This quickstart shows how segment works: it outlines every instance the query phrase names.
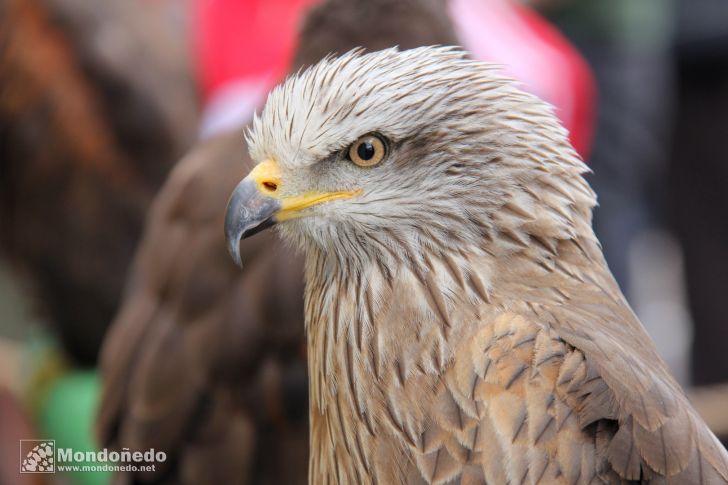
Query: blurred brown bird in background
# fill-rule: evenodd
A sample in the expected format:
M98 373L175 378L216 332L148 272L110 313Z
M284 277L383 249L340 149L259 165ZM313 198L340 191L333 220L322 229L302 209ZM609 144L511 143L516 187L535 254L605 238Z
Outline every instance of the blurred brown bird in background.
M198 146L177 165L155 201L149 215L121 309L110 330L102 352L103 393L98 424L102 445L118 448L165 450L169 458L154 474L118 476L119 481L151 483L305 483L308 454L307 415L307 385L304 346L302 267L299 259L268 234L242 246L248 264L242 274L228 258L222 228L227 196L251 165L241 132L218 136ZM437 43L452 44L455 40L443 0L330 0L311 10L305 19L294 67L310 65L332 52L343 52L360 45L374 51L395 45L405 48Z
M240 262L240 240L276 223L282 235L305 253L306 295L305 306L309 364L311 436L310 483L643 483L728 484L728 454L689 402L626 301L607 266L591 225L596 196L582 176L589 170L578 157L550 107L500 75L492 65L466 59L463 51L428 47L401 52L395 49L368 54L357 52L325 60L275 88L247 136L252 160L258 164L233 192L224 223L232 256Z
M139 0L89 2L82 0L1 0L0 13L0 249L34 294L36 307L54 327L71 356L80 364L94 365L104 332L118 306L126 273L142 228L144 213L177 158L186 150L196 128L196 100L186 49L168 13L149 6L141 16Z

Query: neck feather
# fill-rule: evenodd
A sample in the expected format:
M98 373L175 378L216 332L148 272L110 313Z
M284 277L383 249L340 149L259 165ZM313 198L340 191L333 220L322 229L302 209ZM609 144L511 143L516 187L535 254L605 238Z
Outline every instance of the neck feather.
M384 231L352 239L368 244L350 255L310 244L306 252L306 318L310 382L312 450L310 473L314 483L337 466L353 480L369 466L366 456L356 452L356 441L365 437L381 436L381 410L407 379L437 379L453 359L453 350L481 319L483 308L506 308L513 303L505 297L509 283L523 278L525 273L551 268L559 252L566 246L581 248L587 258L601 258L590 224L593 194L579 174L572 178L544 178L534 191L514 192L493 212L463 229L468 236L451 239L428 239L428 233ZM422 405L413 401L412 410Z

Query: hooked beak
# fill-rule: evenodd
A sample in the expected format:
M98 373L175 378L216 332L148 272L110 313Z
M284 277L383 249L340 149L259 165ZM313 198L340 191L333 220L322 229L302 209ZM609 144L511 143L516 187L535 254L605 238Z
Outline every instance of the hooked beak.
M225 219L225 233L229 251L233 259L238 266L242 265L240 254L240 240L253 235L275 224L274 215L282 206L279 201L260 192L255 182L246 177L235 188L228 203Z
M309 192L301 195L281 196L282 183L280 171L276 161L267 160L257 165L236 187L229 200L225 218L225 233L229 252L236 263L241 266L240 241L280 222L298 217L304 209L332 200L353 197L361 193L362 190L333 192Z

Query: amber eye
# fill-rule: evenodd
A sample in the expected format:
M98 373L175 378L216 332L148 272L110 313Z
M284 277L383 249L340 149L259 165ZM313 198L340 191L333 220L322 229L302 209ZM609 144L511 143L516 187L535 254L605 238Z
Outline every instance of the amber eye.
M383 141L379 136L373 134L369 134L361 137L350 146L348 153L352 162L359 166L366 167L374 166L382 161L386 154L386 147Z

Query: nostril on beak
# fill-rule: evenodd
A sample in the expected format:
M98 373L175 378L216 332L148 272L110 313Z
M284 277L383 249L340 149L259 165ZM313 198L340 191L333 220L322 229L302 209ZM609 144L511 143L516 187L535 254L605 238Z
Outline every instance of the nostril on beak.
M277 185L275 182L269 181L265 181L261 183L265 189L270 192L275 192L277 189Z

